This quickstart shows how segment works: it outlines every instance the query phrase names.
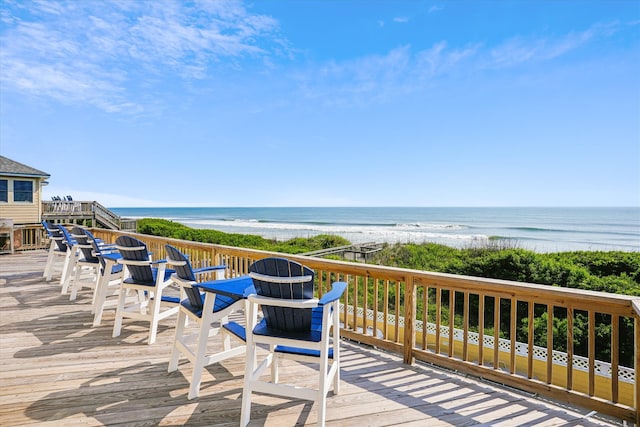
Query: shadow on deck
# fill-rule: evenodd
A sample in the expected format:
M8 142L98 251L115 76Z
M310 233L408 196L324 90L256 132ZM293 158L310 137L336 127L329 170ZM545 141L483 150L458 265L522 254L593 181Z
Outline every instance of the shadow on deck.
M107 312L102 326L92 329L90 309L91 296L87 290L74 303L61 293L57 282L44 282L41 276L46 257L44 250L0 257L0 385L0 425L152 425L167 424L190 425L239 425L244 359L240 357L209 366L203 376L200 398L187 401L189 366L183 363L177 372L166 373L173 336L173 318L164 322L158 332L158 342L152 346L146 345L147 331L142 325L126 322L121 337L111 338L114 312ZM585 417L584 411L537 399L529 395L422 364L404 365L401 358L346 340L343 344L342 385L341 394L329 397L327 405L327 424L357 426L417 425L442 426L605 426L622 424L603 417ZM316 410L310 402L258 395L252 408L252 425L281 426L315 424ZM281 370L282 381L314 382L314 371L303 364L287 361L291 368Z

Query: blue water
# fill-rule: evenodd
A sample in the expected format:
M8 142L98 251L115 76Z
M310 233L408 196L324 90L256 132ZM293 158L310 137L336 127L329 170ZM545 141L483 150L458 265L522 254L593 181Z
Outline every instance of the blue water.
M640 251L640 208L495 208L349 207L233 208L172 208L110 208L119 215L128 218L162 218L172 220L194 228L209 228L231 233L251 234L282 240L298 237L308 237L320 234L333 234L342 236L354 243L374 242L407 243L436 242L459 248L479 246L492 242L542 252L554 252L580 250L598 251L609 250Z

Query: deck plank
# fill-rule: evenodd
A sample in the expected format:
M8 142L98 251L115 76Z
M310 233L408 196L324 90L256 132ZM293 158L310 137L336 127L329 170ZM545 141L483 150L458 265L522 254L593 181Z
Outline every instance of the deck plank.
M92 327L89 290L81 291L76 302L70 302L67 295L61 295L58 281L45 282L41 277L47 254L43 251L0 256L0 425L89 426L213 425L237 426L239 418L245 359L238 357L208 367L203 374L200 398L189 401L187 396L191 366L182 362L177 372L166 373L175 318L161 322L156 345L146 345L147 330L139 324L125 322L121 337L112 338L113 311L106 311L102 326ZM472 426L476 425L509 426L613 426L622 424L609 418L583 418L586 411L537 399L529 395L422 364L404 365L400 357L344 340L342 347L341 395L330 395L327 404L327 425L374 426ZM315 424L317 419L316 407L310 402L256 394L252 411L251 425L282 426ZM300 385L313 384L316 378L315 370L304 364L285 360L286 367L281 370L282 381L295 381ZM212 340L209 347L214 350L219 343Z

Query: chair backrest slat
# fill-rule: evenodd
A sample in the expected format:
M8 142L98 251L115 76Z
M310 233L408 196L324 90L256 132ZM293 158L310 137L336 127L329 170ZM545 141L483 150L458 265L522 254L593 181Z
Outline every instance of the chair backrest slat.
M61 236L62 236L67 247L70 247L76 244L76 243L75 239L74 239L66 228L66 227L60 224L57 224L58 229L60 230Z
M288 299L309 299L314 297L314 271L301 264L287 259L273 257L257 261L249 267L249 272L273 277L268 280L261 280L258 275L253 277L254 286L258 295L275 298ZM263 308L264 317L268 327L279 330L302 332L310 330L311 324L312 309L298 309L283 307L265 306ZM277 277L286 278L296 277L309 276L310 280L295 283L290 280L277 282Z
M88 241L91 245L93 249L93 252L97 257L100 261L101 264L103 268L106 266L106 262L102 256L102 250L95 237L90 231L86 229L82 229L82 230L87 237Z
M195 285L196 278L189 260L184 254L174 247L170 245L165 245L168 260L175 272L175 273L183 282L182 288L185 292L191 305L195 308L201 310L203 307L203 296L200 292L197 287L190 286L189 284L184 282L193 282Z
M116 246L118 249L124 260L139 261L147 261L150 259L146 244L139 240L130 236L119 236L116 240ZM137 282L146 283L154 283L155 281L150 264L142 265L137 265L127 264L127 269L132 279Z
M85 233L84 229L78 226L74 226L71 231L72 237L74 237L79 245L83 255L85 261L90 262L94 262L96 263L100 260L95 256L88 237Z
M64 237L62 233L59 228L54 226L47 221L42 220L42 224L50 238L54 240L60 251L66 252L67 246L64 241Z

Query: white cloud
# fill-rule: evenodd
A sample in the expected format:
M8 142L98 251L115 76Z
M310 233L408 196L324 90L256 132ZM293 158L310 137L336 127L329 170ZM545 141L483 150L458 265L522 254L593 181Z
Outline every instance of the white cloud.
M161 2L149 1L101 2L85 1L52 2L48 1L6 2L2 10L3 27L0 38L1 77L3 88L51 98L64 102L89 104L106 111L136 113L141 111L146 107L135 95L137 74L154 76L159 79L177 74L186 80L203 78L213 73L216 67L224 66L227 59L264 58L286 49L276 21L268 16L253 15L237 1L200 1L193 4L166 0Z
M508 40L493 49L489 53L489 59L487 63L488 67L499 68L508 67L532 61L542 61L551 60L582 47L595 38L609 36L618 30L618 24L612 23L610 24L598 24L594 25L588 29L580 32L572 32L560 37L553 38L515 37Z
M327 105L345 105L384 101L391 97L423 90L444 76L450 76L462 71L465 75L470 71L476 72L513 67L530 62L552 61L576 50L599 38L607 37L619 30L619 23L596 24L584 31L576 31L557 37L514 37L492 48L480 43L470 43L464 46L452 47L445 41L437 42L427 49L415 51L408 45L395 48L384 54L367 56L339 62L333 61L301 71L294 77L299 83L300 92L302 96L320 101Z
M332 105L354 104L384 101L390 97L422 90L433 80L444 74L453 72L464 61L472 59L479 51L481 45L469 46L460 49L448 48L446 42L437 42L430 48L414 53L409 45L399 47L389 51L386 55L372 55L342 62L332 62L297 75L303 95L308 98L320 99L327 104Z
M393 18L393 21L397 23L405 23L409 22L409 18L407 17L397 17Z
M432 13L440 11L444 9L444 7L435 5L433 5L428 9L428 13Z

